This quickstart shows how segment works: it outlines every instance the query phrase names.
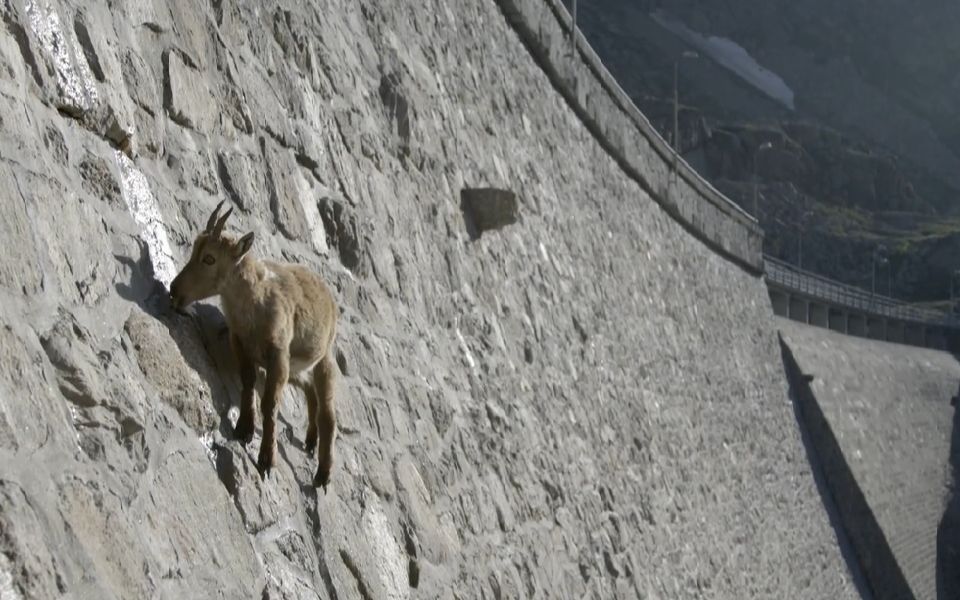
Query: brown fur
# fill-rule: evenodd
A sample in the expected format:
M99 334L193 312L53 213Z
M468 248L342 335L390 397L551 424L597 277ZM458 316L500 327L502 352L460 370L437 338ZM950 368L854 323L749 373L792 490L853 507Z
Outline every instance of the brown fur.
M254 235L249 233L238 240L222 234L223 226L231 211L218 218L219 204L203 232L196 237L191 258L171 284L170 293L172 306L178 310L192 302L219 294L230 332L231 344L239 365L242 388L240 414L233 436L247 443L254 433L254 390L258 366L266 370L266 382L261 402L263 434L257 466L264 479L275 464L276 444L276 417L283 388L288 381L304 388L308 409L306 448L311 453L318 447L318 465L313 485L326 487L332 466L336 427L333 391L336 368L332 356L336 324L337 308L331 292L318 275L299 265L258 260L249 255Z

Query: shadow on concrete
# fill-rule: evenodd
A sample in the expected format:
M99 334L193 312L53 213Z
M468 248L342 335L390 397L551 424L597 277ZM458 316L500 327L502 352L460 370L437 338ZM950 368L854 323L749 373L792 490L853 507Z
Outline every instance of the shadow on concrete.
M951 401L954 411L950 453L951 481L950 498L938 528L937 537L937 561L936 568L938 600L960 600L960 390Z
M184 360L208 385L211 391L213 408L220 417L219 433L229 440L233 429L227 414L232 405L231 389L238 393L238 383L229 378L224 379L222 372L236 372L229 369L233 360L226 341L227 330L224 316L216 306L197 303L184 314L179 314L170 307L168 292L163 284L156 279L146 243L140 242L140 256L135 260L128 256L115 255L116 260L128 268L131 274L129 283L118 283L114 286L119 296L138 305L142 310L163 325L176 344Z
M470 240L475 241L479 239L482 232L478 226L470 207L469 203L463 193L460 194L460 208L463 216L465 228Z
M812 377L803 373L782 336L780 336L782 358L790 389L790 394L808 460L812 470L817 488L835 534L840 549L857 590L863 599L914 599L913 594L896 560L881 528L853 474L810 386Z

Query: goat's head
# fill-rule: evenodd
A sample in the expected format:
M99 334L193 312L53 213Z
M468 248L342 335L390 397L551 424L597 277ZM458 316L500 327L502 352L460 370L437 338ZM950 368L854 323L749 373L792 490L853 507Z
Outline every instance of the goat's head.
M192 302L210 297L219 293L222 285L252 246L254 233L248 233L237 240L223 234L224 225L232 212L232 208L220 217L221 202L212 213L204 230L196 238L190 258L187 263L170 284L170 298L172 307L179 311Z

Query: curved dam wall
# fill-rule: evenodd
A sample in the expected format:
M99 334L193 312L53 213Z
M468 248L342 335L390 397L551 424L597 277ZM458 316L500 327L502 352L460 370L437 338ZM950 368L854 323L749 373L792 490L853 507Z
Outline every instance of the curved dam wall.
M229 2L37 2L3 4L0 32L0 236L6 246L0 265L0 591L5 598L100 598L715 597L844 598L856 594L806 459L788 395L764 283L671 218L573 111L495 2ZM279 464L269 481L261 482L254 467L259 435L248 448L228 439L240 391L217 301L200 302L184 317L167 311L163 288L189 254L192 238L221 199L236 207L228 231L255 231L257 255L309 265L329 280L340 303L337 461L328 494L310 488L314 465L303 450L305 410L300 392L287 390L280 413ZM489 186L511 189L520 197L518 222L472 236L460 202L463 188Z
M585 125L628 175L652 198L692 235L721 255L756 275L763 273L762 241L763 233L755 219L725 197L675 153L633 103L579 32L573 33L573 20L561 0L496 0L537 62Z
M875 598L946 599L960 597L960 497L956 496L960 450L956 399L960 377L960 363L950 353L852 337L778 318L785 351L785 361L807 427L842 520Z

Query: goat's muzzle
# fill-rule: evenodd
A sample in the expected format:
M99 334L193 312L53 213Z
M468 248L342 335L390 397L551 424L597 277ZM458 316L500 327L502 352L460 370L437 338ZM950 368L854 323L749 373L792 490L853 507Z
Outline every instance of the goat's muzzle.
M170 286L169 299L169 304L172 309L179 314L183 315L187 314L184 308L185 303L183 297L179 292L177 282L175 279Z

